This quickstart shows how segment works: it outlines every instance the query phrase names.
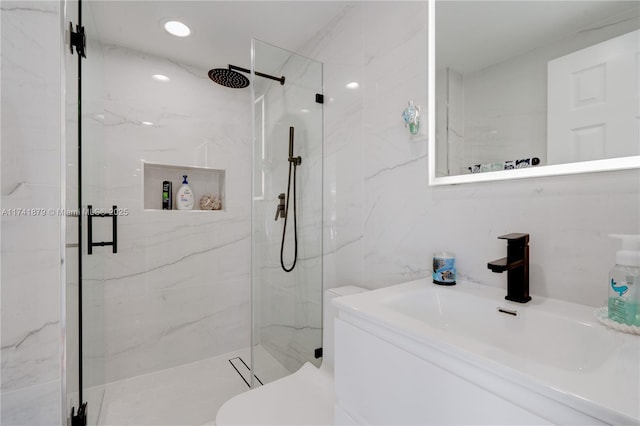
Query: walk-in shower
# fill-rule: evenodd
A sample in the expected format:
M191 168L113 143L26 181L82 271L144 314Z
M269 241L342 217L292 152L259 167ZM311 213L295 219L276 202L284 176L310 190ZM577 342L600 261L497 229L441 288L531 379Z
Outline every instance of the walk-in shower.
M81 215L67 218L68 336L67 415L86 402L87 424L124 424L133 420L148 424L203 424L213 419L218 407L233 395L296 371L305 362L321 363L322 230L322 106L322 64L289 51L248 37L242 48L245 56L251 52L251 66L210 69L211 55L204 59L191 44L216 39L207 33L209 21L192 22L192 35L178 39L170 36L152 19L139 25L158 26L158 41L120 35L129 25L111 17L154 16L171 8L172 15L208 16L222 8L235 9L237 2L167 2L80 2L67 9L68 20L85 28L86 58L66 51L67 97L67 205L84 212L92 205L92 240L88 242L88 217ZM164 209L163 196L169 180L175 193L186 174L197 206L191 211ZM283 189L286 226L272 218ZM217 63L238 63L232 54L213 56ZM199 209L202 200L213 200L220 209ZM117 253L108 245L117 231ZM250 90L229 90L211 82L204 74L220 85Z

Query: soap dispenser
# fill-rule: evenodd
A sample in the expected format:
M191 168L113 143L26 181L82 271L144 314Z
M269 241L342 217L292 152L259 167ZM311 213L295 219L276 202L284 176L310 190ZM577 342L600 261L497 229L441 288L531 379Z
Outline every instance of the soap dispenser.
M194 196L192 191L188 184L187 175L183 175L183 180L182 185L177 192L176 197L176 206L178 210L192 210L194 205Z
M608 285L609 289L608 308L608 315L609 319L623 324L640 326L640 292L638 288L640 284L640 235L627 235L613 234L609 237L622 240L622 249L616 252L616 265L612 268L610 272Z

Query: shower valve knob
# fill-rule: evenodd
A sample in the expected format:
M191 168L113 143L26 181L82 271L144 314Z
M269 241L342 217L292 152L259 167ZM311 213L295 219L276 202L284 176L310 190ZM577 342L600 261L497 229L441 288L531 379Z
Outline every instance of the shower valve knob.
M278 196L279 200L279 203L277 207L275 218L274 220L278 221L278 218L285 218L286 213L285 200L285 195L286 194L282 193Z
M301 156L296 156L298 157L290 157L289 160L292 163L297 166L301 165L302 160Z

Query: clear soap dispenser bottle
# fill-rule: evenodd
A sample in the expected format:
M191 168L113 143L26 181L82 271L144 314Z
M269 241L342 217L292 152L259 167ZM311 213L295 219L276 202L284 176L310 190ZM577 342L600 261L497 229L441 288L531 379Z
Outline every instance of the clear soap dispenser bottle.
M608 317L612 320L623 324L640 326L640 291L638 288L640 285L640 235L628 235L612 234L610 237L622 240L622 249L616 252L616 264L610 272L609 279Z

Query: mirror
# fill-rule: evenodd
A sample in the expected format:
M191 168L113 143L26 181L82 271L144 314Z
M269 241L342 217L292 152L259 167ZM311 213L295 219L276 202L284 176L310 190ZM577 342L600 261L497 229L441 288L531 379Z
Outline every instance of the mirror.
M435 185L636 168L640 167L640 2L576 0L537 1L431 0L429 14L429 184Z

